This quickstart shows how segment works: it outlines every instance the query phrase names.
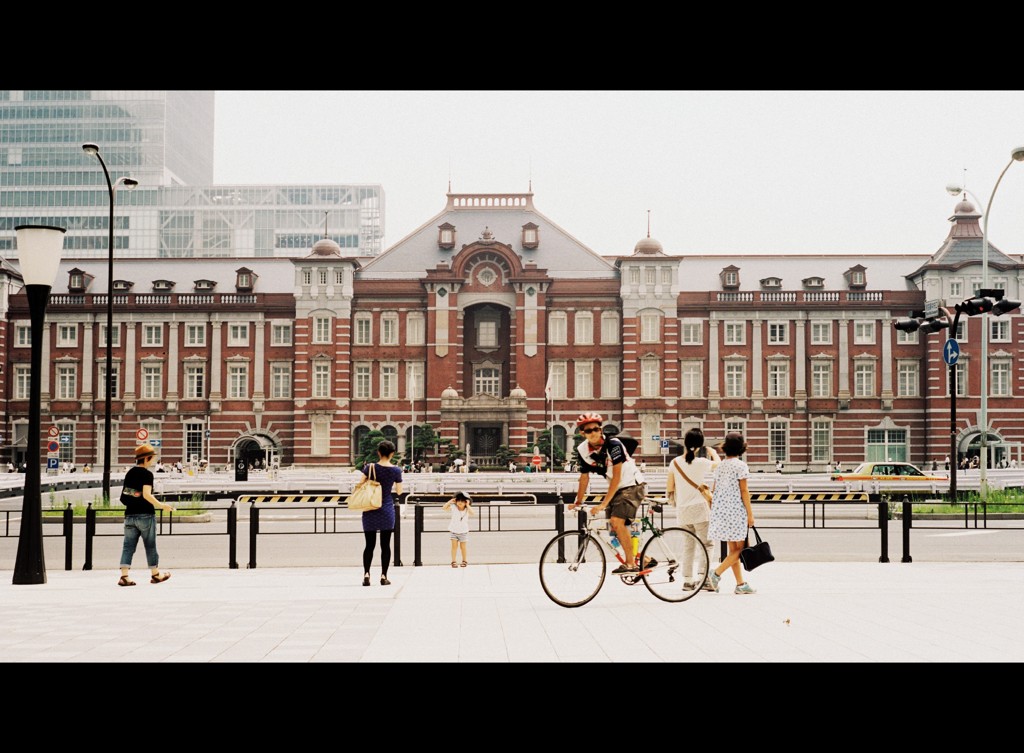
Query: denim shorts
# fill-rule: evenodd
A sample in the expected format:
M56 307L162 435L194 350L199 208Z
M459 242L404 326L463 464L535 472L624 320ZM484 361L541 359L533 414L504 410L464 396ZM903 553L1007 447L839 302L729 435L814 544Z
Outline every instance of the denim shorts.
M453 541L463 542L467 542L468 538L468 533L450 533L450 539Z

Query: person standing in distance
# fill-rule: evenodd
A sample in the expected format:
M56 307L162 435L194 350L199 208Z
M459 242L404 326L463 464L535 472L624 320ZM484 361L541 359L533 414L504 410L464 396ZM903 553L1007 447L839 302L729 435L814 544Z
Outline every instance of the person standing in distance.
M669 467L669 472L666 478L666 496L675 502L677 517L677 525L695 534L703 544L708 553L709 561L712 561L712 543L708 535L710 504L699 489L721 460L713 449L704 447L705 439L701 428L691 428L684 436L685 455L675 457ZM713 590L709 579L705 581L703 570L697 571L693 566L697 549L696 543L690 536L684 540L683 558L684 590L692 590L704 583L703 590ZM695 579L691 580L691 573L695 574Z
M601 502L587 511L592 516L607 508L612 530L623 548L625 563L611 572L616 575L640 572L632 557L630 524L646 494L646 484L642 475L620 439L613 437L605 438L602 431L603 418L600 414L584 413L577 418L577 430L583 434L584 440L576 449L580 473L575 501L568 509L575 510L581 505L589 485L590 474L594 473L608 478L608 488ZM644 567L652 567L658 563L650 557Z
M380 532L382 573L380 577L380 585L391 585L390 581L387 577L391 556L391 538L395 525L395 507L394 496L402 493L402 469L391 462L396 449L392 442L385 440L379 443L377 450L379 458L378 462L366 465L356 473L369 477L371 464L374 468L374 477L381 484L382 504L380 508L364 511L361 516L365 542L363 553L363 561L364 573L362 586L370 586L370 568L376 546L377 533Z
M158 584L167 580L171 574L159 571L159 557L156 544L157 530L155 508L174 511L174 507L158 500L153 493L154 476L151 468L156 457L156 450L146 442L135 449L136 465L127 471L119 501L125 506L123 547L121 557L119 586L135 586L136 582L129 578L130 567L140 538L143 542L151 575L150 583Z
M727 569L732 569L737 584L734 593L738 595L757 593L743 578L740 553L746 545L748 528L755 525L748 488L749 468L742 458L747 447L741 432L729 432L720 447L726 458L717 465L708 533L710 539L728 542L728 555L709 575L713 591L718 591L721 574Z

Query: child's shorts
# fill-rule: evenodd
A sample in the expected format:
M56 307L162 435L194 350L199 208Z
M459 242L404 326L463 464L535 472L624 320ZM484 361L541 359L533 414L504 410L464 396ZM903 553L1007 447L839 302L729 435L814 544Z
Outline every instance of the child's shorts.
M454 541L463 542L467 542L468 538L468 533L450 533L450 539Z

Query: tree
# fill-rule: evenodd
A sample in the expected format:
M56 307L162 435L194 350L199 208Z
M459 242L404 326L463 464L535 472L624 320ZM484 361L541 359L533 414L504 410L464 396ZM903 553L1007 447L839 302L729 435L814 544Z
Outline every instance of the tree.
M495 452L496 462L500 465L505 467L519 455L521 452L510 448L506 445L500 445Z
M536 443L539 449L539 454L546 459L551 459L551 434L550 430L544 430L538 435ZM564 462L565 456L564 450L556 443L554 446L554 462L556 465Z
M377 451L379 444L388 438L379 430L373 429L362 438L359 449L359 455L356 459L355 464L357 468L362 468L366 463L375 462L380 458Z

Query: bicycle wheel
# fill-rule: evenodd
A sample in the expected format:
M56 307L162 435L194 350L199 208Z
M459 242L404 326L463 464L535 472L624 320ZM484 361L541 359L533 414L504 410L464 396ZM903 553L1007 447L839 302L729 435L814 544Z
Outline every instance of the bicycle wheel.
M561 606L570 608L584 605L593 599L602 587L606 573L606 555L600 542L587 532L570 531L558 535L547 544L542 554L539 567L541 585L547 596Z
M650 557L658 561L648 572L642 570L642 578L649 591L658 598L670 602L680 602L688 600L700 592L708 575L710 558L706 549L700 539L693 533L682 528L674 527L657 530L643 547L641 561L648 562Z

